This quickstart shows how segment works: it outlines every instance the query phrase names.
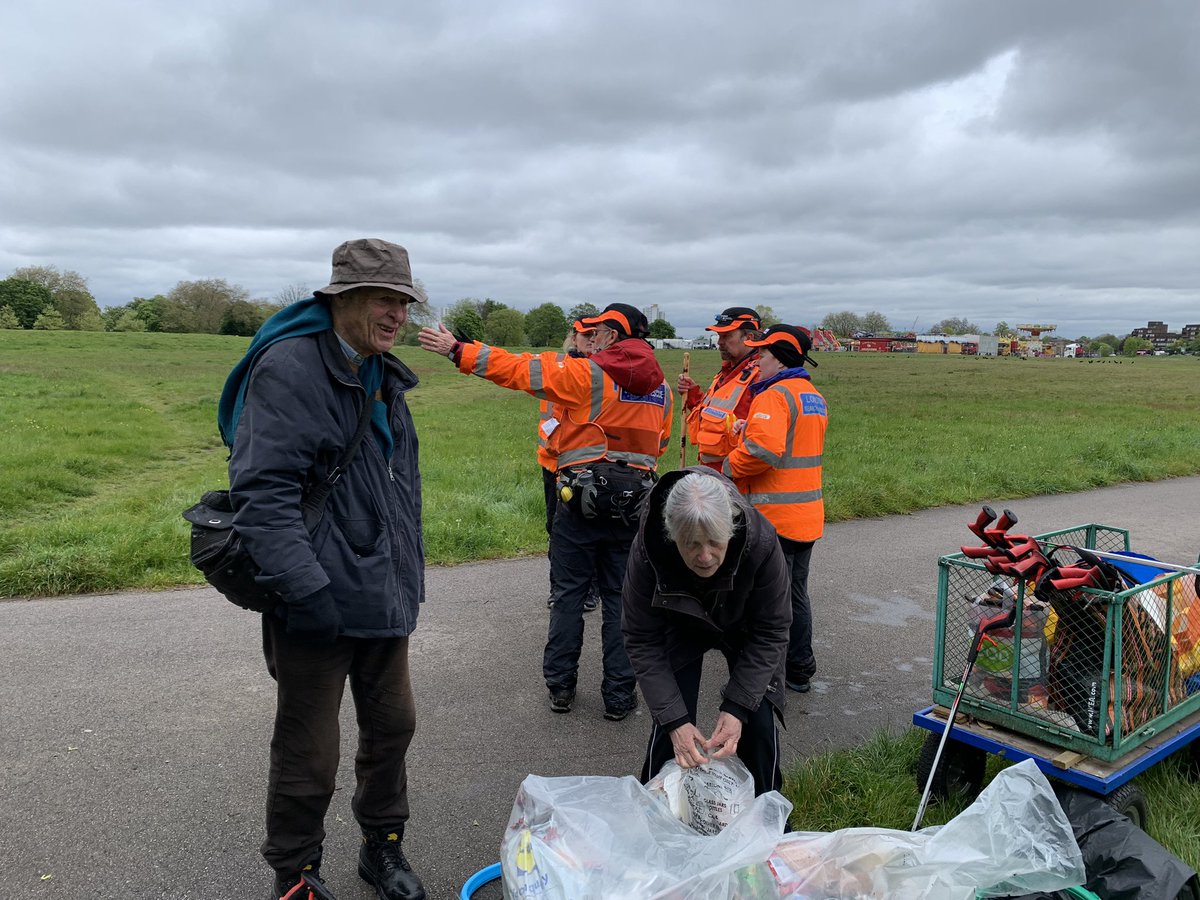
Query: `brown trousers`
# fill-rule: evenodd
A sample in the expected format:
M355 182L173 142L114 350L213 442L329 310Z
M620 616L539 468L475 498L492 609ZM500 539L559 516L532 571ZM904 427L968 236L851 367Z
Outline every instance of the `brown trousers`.
M270 765L266 809L266 837L260 852L276 872L291 873L318 859L325 835L324 818L334 792L340 754L339 711L347 677L354 701L359 735L355 764L356 787L351 811L362 828L401 830L409 816L405 755L415 729L415 707L408 667L408 637L371 639L339 637L333 645L317 646L287 636L283 621L269 614L263 616L263 645L268 670L277 683L277 710L270 750Z

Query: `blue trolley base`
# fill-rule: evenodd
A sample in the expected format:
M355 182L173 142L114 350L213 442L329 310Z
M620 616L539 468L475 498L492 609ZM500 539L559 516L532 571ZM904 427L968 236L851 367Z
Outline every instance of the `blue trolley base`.
M960 710L950 734L950 739L1015 762L1031 759L1049 777L1072 784L1100 795L1107 795L1163 759L1200 737L1200 711L1176 723L1117 760L1106 762L1079 753L1054 746L963 714ZM913 724L939 735L944 731L949 712L944 706L931 706L913 713Z

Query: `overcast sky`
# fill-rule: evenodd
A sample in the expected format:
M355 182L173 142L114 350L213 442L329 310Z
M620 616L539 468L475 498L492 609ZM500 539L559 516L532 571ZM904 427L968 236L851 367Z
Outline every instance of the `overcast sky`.
M1155 318L1178 328L1200 320L1200 5L1193 0L1021 2L994 0L540 2L352 3L349 11L311 0L200 2L63 0L0 5L0 278L22 265L45 264L82 272L102 306L168 291L179 280L223 278L267 299L289 284L325 285L332 247L350 237L381 237L404 244L435 305L484 296L527 310L540 302L659 304L682 334L694 334L725 306L767 303L786 321L810 326L832 311L883 312L896 328L922 330L948 316L962 316L989 330L997 323L1056 322L1062 335L1124 333Z

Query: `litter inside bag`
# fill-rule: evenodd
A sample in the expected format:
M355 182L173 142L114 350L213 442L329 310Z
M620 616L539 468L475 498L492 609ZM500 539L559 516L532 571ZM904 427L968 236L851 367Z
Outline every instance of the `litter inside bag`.
M754 801L753 777L742 761L734 757L709 762L693 768L683 769L672 760L667 762L658 773L646 785L647 790L665 802L674 816L702 835L717 835Z
M978 889L984 897L1063 889L1085 882L1084 865L1069 822L1046 779L1031 760L1003 770L970 807L946 825L910 832L876 828L853 828L830 833L782 833L792 805L776 791L757 797L718 834L705 837L675 817L664 801L634 779L591 776L560 778L527 777L519 790L501 850L505 898L669 900L812 900L884 900L970 900Z

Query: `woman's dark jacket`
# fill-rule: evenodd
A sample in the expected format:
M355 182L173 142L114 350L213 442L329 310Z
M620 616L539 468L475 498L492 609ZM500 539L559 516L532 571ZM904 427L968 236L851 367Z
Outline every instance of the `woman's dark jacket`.
M267 348L254 364L229 463L230 493L235 509L234 526L264 574L262 582L292 602L328 586L335 597L347 637L389 637L409 635L415 628L419 604L424 598L424 556L417 438L404 393L417 385L417 377L391 354L383 354L384 375L380 398L386 405L394 446L390 461L369 431L352 462L332 489L322 518L311 537L302 523L301 500L305 490L323 481L354 436L366 395L333 330L281 340Z
M784 675L791 617L788 570L773 525L734 491L730 491L741 517L723 564L711 578L700 579L687 568L673 543L665 535L662 507L670 490L683 475L693 472L728 481L710 468L699 466L666 474L651 491L628 561L623 592L623 630L626 649L655 722L668 729L687 722L687 709L673 673L714 648L726 650L732 662L729 682L724 686L721 708L745 722L766 698L782 721L785 706Z

